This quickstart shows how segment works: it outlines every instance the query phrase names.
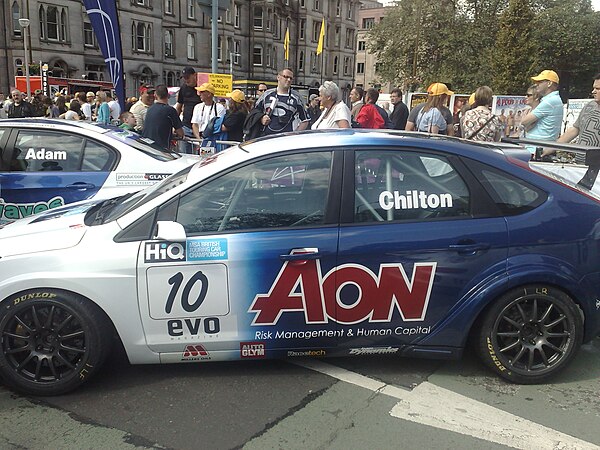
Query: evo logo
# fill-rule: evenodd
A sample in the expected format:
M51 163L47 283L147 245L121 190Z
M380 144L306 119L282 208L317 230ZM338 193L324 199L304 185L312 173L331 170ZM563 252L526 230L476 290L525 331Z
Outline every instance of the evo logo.
M146 243L144 253L145 263L164 262L172 262L185 261L186 257L184 244L173 242L159 242L157 243Z

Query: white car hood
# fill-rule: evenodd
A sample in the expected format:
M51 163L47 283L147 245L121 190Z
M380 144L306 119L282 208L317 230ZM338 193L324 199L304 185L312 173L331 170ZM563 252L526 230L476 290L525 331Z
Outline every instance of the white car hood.
M77 245L85 234L88 227L84 225L85 212L97 202L90 202L76 207L66 207L55 210L51 210L41 214L22 219L0 227L0 258L24 254L42 252L67 248Z

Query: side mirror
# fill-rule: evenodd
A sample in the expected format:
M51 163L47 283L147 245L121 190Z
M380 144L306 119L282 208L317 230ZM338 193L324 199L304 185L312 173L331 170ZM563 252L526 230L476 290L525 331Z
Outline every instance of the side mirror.
M154 234L153 239L171 241L185 241L187 236L183 226L179 223L172 221L158 221L156 225L156 229Z

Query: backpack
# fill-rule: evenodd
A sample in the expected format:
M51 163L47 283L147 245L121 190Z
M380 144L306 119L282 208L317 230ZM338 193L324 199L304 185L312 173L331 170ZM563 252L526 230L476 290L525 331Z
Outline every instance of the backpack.
M226 145L217 143L217 141L223 141L228 139L228 133L225 131L221 131L221 127L223 123L225 116L216 116L211 118L204 130L202 135L203 137L201 144L201 148L214 148L216 152L222 151Z

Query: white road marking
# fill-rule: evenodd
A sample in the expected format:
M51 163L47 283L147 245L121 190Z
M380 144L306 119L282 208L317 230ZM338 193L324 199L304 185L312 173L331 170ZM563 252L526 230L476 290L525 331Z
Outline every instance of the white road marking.
M313 359L293 361L298 365L330 376L337 379L375 392L384 394L400 400L389 413L393 417L458 433L519 449L536 450L600 450L599 446L560 432L440 387L425 381L412 390L395 387L360 374Z

